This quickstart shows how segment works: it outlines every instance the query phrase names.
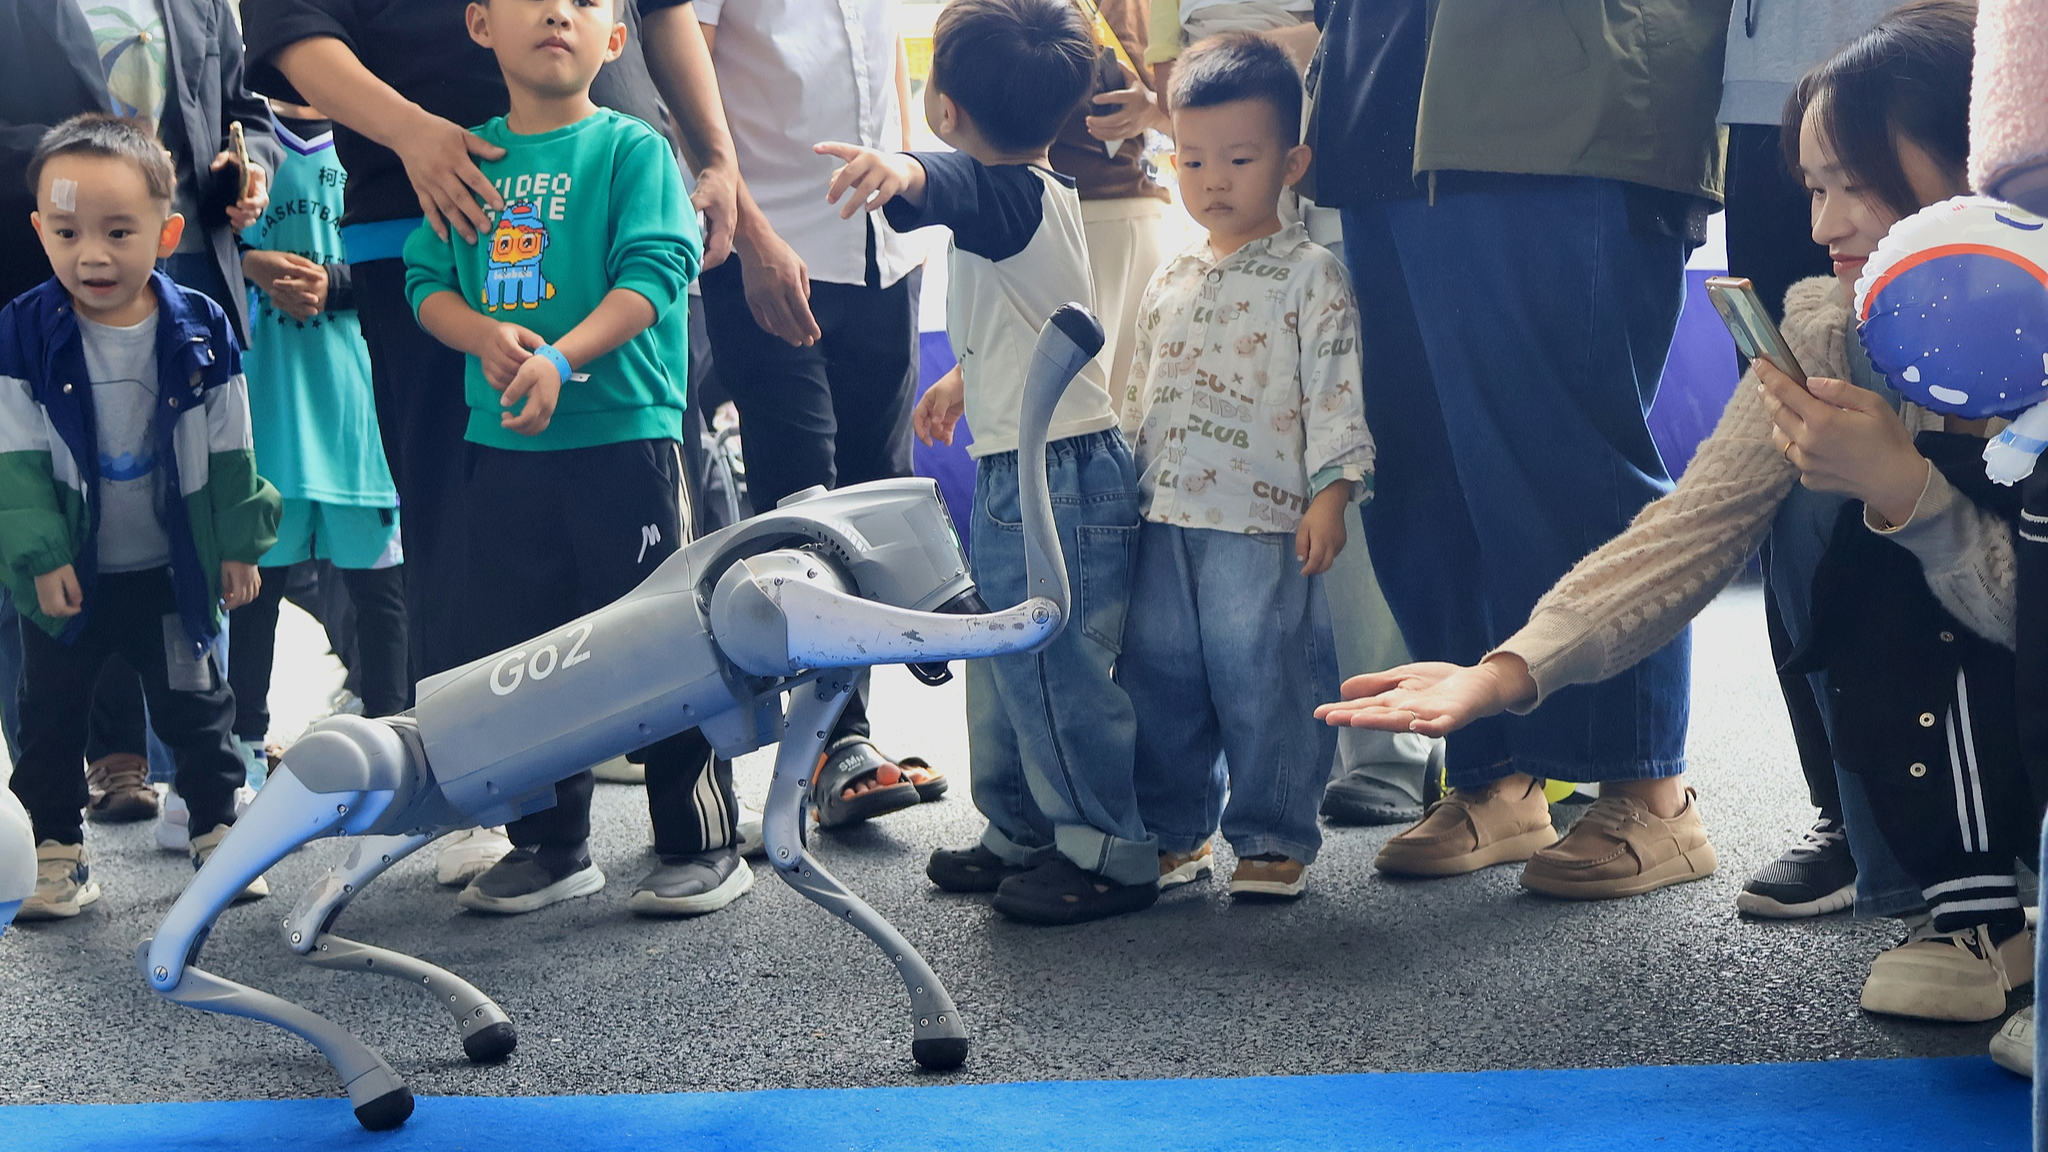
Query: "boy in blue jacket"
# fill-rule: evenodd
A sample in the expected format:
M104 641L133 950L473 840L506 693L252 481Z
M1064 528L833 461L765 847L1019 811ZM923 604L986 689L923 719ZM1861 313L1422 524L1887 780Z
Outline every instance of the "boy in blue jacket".
M42 138L28 170L38 198L33 221L56 276L0 310L0 577L24 611L20 754L10 785L30 814L38 844L37 889L18 914L21 920L73 917L100 895L84 852L82 816L88 792L82 761L92 686L107 658L119 654L140 673L154 728L177 762L176 788L189 805L192 857L200 865L226 835L245 765L232 744L233 696L209 651L225 610L249 601L259 589L256 561L275 541L280 498L255 472L246 392L234 337L221 307L153 270L176 247L185 221L171 210L174 179L170 161L144 124L90 113L59 124ZM260 877L244 895L268 894Z

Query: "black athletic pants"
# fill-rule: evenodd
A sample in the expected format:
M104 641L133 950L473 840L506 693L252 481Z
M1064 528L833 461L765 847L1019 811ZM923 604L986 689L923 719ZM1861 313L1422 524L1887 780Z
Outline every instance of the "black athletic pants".
M1826 249L1811 240L1809 195L1785 167L1779 148L1780 128L1763 125L1730 125L1726 181L1726 246L1730 275L1749 278L1774 319L1781 319L1785 294L1792 284L1807 277L1832 273ZM1835 767L1819 705L1806 675L1778 676L1813 805L1839 822L1841 810ZM1778 611L1776 596L1765 595L1766 619L1774 661L1781 666L1792 656L1792 647Z
M10 784L31 816L36 839L71 844L83 843L83 813L89 791L82 766L94 686L111 657L119 655L138 676L155 732L171 752L176 765L175 787L190 809L190 832L196 837L233 821L234 790L244 782L245 768L231 741L235 697L210 654L204 658L205 690L173 689L165 635L167 618L175 621L177 607L168 568L101 576L86 602L87 620L81 635L69 646L33 625L24 624L21 705L21 755ZM172 641L185 644L181 623Z
M464 659L477 659L517 645L626 595L683 543L685 490L675 440L639 440L564 451L523 452L467 444L470 526L467 567L473 578L462 603L471 648ZM730 764L716 757L699 731L692 729L642 749L632 757L646 766L648 802L658 854L687 854L737 843L737 809ZM587 842L593 777L587 769L556 784L556 806L508 824L508 836L517 847L572 846Z
M767 511L788 495L814 485L831 487L912 475L910 416L914 405L918 363L917 311L921 272L914 271L888 288L812 281L810 305L823 336L808 348L795 347L757 325L745 298L740 261L730 260L702 274L700 285L719 378L738 409L749 499L755 512ZM870 734L863 688L851 697L833 737ZM879 283L870 251L869 283Z
M410 695L402 564L382 569L329 569L328 577L341 582L352 610L354 651L348 654L328 619L329 637L357 684L366 716L389 716L406 710ZM233 612L230 634L229 676L237 701L235 734L248 744L261 748L271 722L267 701L273 671L277 620L293 572L302 565L262 569L262 587L257 599Z

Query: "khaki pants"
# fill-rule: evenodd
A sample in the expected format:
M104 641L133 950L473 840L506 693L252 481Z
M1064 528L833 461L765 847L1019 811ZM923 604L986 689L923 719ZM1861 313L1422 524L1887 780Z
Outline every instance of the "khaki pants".
M1107 388L1113 406L1121 417L1130 374L1135 325L1144 290L1164 260L1166 202L1152 197L1083 201L1081 205L1085 239L1089 256L1097 315L1107 336L1102 353Z

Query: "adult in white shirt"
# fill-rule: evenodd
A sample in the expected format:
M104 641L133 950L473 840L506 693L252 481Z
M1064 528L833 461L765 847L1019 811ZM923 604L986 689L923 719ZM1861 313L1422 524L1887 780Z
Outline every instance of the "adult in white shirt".
M838 139L892 152L905 147L907 72L896 29L895 0L696 0L742 173L734 247L737 259L703 273L700 284L718 374L740 413L749 497L757 511L811 485L836 486L912 474L910 419L916 387L919 257L876 213L856 212L847 220L824 196L837 160L813 152L815 142ZM831 743L814 795L823 824L849 823L913 805L943 787L941 779L906 757L905 776L871 744L862 692L856 693ZM642 0L650 14L674 0Z

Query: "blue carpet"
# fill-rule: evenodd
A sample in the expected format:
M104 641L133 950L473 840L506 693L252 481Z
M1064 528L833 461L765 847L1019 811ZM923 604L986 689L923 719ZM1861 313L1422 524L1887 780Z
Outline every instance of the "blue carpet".
M965 1152L1054 1152L1101 1149L1277 1152L1337 1149L1454 1150L1765 1149L2018 1150L2028 1145L2029 1086L1981 1058L1473 1073L1404 1073L1245 1079L1026 1083L996 1085L626 1096L425 1098L403 1129L376 1135L359 1130L343 1100L134 1105L49 1105L0 1108L0 1147L48 1152L150 1152L154 1150L354 1149L507 1152L929 1149Z

